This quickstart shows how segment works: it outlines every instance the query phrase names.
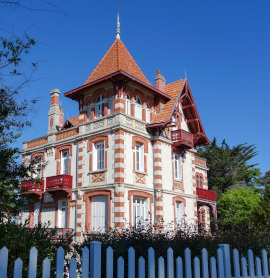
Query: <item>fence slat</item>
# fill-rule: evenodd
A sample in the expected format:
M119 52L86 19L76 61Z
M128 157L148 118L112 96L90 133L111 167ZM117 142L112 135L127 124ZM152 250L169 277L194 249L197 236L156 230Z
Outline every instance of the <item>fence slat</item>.
M13 277L16 278L22 278L22 271L23 263L21 259L19 258L15 261L14 266L14 270Z
M223 259L224 265L225 276L226 278L230 278L232 277L231 268L230 251L230 249L229 244L220 244L219 246L222 251L223 255Z
M260 258L256 257L255 262L256 270L256 274L257 278L261 278L262 277L261 262Z
M77 262L75 258L73 258L75 257L71 258L69 266L69 278L76 278Z
M208 261L208 253L206 249L204 248L203 248L201 253L202 257L202 277L205 278L209 278L209 274Z
M124 259L120 256L117 261L117 278L124 278Z
M148 278L155 278L155 252L153 248L151 246L148 250Z
M90 262L89 253L89 249L85 246L82 251L82 278L89 278L89 260Z
M3 278L6 278L7 277L7 273L8 257L8 249L5 247L3 247L0 251L0 272Z
M145 261L143 257L140 257L138 261L138 278L145 278Z
M240 278L240 268L239 257L239 253L237 249L234 249L233 252L233 258L234 270L234 274L235 278Z
M164 263L164 259L163 257L159 257L158 262L158 278L165 278L165 270Z
M172 248L168 248L167 253L167 278L174 278L174 259L173 252Z
M266 278L268 278L268 273L269 275L268 271L269 273L268 268L267 254L266 250L263 249L262 252L262 262L263 276Z
M248 252L248 258L249 274L250 278L254 278L255 277L254 262L253 251L249 249Z
M131 246L128 250L128 278L135 278L135 251Z
M217 256L218 268L218 278L224 278L224 266L223 253L221 249L219 248L217 252Z
M242 276L243 278L247 278L248 277L247 268L247 263L246 258L242 257L241 260L241 266Z
M217 270L216 259L213 257L211 257L210 260L210 272L211 278L217 278Z
M50 278L51 265L51 261L47 258L46 257L43 261L42 268L42 278Z
M113 260L114 256L113 253L113 249L110 247L108 247L106 251L106 278L113 278Z
M60 246L57 250L56 267L56 278L63 278L64 268L64 249L61 247Z
M101 242L96 241L92 241L91 243L90 241L90 278L101 278Z
M182 259L181 257L177 257L176 262L176 278L183 278L183 264Z
M30 250L29 257L28 276L28 278L36 278L37 268L37 258L38 252L36 248L34 247L33 246Z
M185 264L185 278L192 278L191 260L191 253L189 248L186 248L184 252Z
M198 257L195 257L193 261L194 265L194 278L200 278L200 261Z

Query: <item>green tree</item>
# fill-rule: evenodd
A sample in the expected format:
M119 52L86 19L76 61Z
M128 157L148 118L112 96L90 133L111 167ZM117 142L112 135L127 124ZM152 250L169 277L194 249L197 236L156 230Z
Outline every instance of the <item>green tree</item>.
M214 138L211 144L207 146L202 147L198 149L198 156L202 157L207 159L207 164L209 168L208 177L208 183L209 189L216 191L219 198L227 189L232 188L238 186L250 186L255 188L260 185L260 178L261 174L259 169L255 167L258 164L250 164L250 160L258 154L254 145L250 145L246 144L246 143L231 147L223 139L222 145L218 147L216 138Z
M219 226L228 226L246 223L250 223L253 219L253 214L256 207L259 203L261 198L259 194L255 190L251 188L238 187L233 189L232 189L225 192L218 201L218 222Z

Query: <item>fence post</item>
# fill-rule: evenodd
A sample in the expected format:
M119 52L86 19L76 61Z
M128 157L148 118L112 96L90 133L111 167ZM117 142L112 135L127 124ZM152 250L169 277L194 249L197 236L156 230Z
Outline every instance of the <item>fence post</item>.
M90 278L101 278L101 242L96 241L92 241L91 243L90 241Z
M1 277L5 278L7 277L7 273L8 259L8 249L5 247L3 247L0 251L0 272L2 276Z
M225 274L225 278L230 278L232 277L231 270L231 265L230 252L230 248L229 244L220 244L219 247L221 250L223 254L224 270Z
M36 248L34 247L33 246L30 250L29 255L29 260L28 273L28 277L30 278L34 278L36 277L37 269L37 258L38 252Z

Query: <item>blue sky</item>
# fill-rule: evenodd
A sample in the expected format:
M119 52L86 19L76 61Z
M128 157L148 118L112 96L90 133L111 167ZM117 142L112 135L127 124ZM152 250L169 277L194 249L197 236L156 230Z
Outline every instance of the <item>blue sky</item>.
M253 1L247 0L236 0L218 1L210 0L170 1L150 0L124 1L120 0L121 39L152 85L156 74L156 70L160 69L168 84L183 77L186 68L189 83L203 124L210 141L216 136L220 144L224 137L230 146L242 143L255 144L259 154L253 161L259 163L262 173L270 169L268 158L270 154L268 122L270 118L269 102L270 72L270 0ZM34 75L33 80L23 93L27 96L38 97L39 101L36 108L37 115L33 120L31 128L26 129L19 143L47 134L48 114L50 102L49 91L54 88L59 88L61 92L61 100L65 115L71 117L78 114L78 103L63 97L63 93L82 85L115 39L117 2L108 0L88 1L55 0L51 1L62 9L64 13L37 11L29 11L24 9L10 10L1 9L0 21L4 29L12 28L18 35L25 31L38 42L27 61L39 61L39 66ZM25 0L25 4L32 8L51 8L41 1Z

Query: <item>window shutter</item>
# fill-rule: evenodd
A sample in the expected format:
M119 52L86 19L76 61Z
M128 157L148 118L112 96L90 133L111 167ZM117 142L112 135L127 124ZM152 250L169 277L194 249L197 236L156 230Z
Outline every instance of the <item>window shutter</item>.
M140 147L140 171L143 172L144 172L144 147L143 143Z
M92 167L93 171L97 170L97 151L96 144L93 144L92 149L92 158L93 156Z
M91 198L91 227L92 231L104 232L107 231L108 221L108 200L107 196L96 196Z

